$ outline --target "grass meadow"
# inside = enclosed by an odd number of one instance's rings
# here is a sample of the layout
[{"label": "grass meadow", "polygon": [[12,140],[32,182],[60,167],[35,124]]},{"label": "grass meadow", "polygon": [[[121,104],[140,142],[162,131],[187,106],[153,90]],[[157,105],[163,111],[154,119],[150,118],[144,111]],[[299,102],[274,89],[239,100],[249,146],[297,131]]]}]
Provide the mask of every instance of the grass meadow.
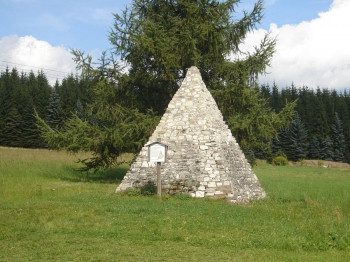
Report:
[{"label": "grass meadow", "polygon": [[75,171],[80,165],[76,163],[77,157],[54,151],[0,148],[0,261],[350,261],[350,171],[340,169],[297,166],[278,167],[260,163],[254,169],[267,194],[267,198],[244,206],[229,204],[223,200],[193,199],[183,196],[164,197],[160,199],[143,196],[116,195],[114,191],[128,168],[124,166],[96,173],[82,173]]}]

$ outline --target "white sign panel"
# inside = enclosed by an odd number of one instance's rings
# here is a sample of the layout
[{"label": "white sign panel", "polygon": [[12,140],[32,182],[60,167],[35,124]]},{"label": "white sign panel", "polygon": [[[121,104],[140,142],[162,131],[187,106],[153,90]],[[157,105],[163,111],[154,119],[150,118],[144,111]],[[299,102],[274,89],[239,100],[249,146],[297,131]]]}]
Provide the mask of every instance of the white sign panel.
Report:
[{"label": "white sign panel", "polygon": [[152,162],[165,162],[166,158],[166,146],[163,144],[156,143],[149,145],[149,161]]}]

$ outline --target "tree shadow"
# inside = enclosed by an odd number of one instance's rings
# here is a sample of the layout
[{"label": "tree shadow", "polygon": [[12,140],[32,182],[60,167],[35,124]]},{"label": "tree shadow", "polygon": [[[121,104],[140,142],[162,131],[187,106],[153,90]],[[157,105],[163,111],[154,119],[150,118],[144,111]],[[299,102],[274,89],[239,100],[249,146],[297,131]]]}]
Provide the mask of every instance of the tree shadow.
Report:
[{"label": "tree shadow", "polygon": [[83,182],[106,183],[116,183],[121,182],[130,167],[129,165],[123,164],[116,167],[100,170],[95,172],[91,171],[83,171],[73,170],[75,171],[70,170],[70,172],[66,172],[66,175],[61,177],[61,179],[68,181],[75,182]]}]

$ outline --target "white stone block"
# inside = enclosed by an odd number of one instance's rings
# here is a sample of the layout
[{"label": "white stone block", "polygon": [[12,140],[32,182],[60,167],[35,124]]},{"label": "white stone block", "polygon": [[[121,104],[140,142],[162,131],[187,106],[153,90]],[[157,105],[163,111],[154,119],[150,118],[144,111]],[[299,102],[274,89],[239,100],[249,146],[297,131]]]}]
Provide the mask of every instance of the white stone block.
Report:
[{"label": "white stone block", "polygon": [[199,198],[203,198],[205,194],[203,191],[196,191],[195,197]]},{"label": "white stone block", "polygon": [[215,188],[216,186],[216,182],[208,182],[208,187],[211,188]]},{"label": "white stone block", "polygon": [[201,186],[197,189],[200,191],[205,191],[205,186]]}]

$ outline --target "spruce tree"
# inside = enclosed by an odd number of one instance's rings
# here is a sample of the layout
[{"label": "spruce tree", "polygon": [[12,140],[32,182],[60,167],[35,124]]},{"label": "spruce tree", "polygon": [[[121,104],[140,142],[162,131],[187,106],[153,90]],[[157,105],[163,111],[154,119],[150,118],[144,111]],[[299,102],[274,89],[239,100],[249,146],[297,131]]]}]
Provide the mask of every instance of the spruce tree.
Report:
[{"label": "spruce tree", "polygon": [[343,161],[345,157],[346,149],[345,139],[343,131],[342,122],[338,115],[337,111],[334,118],[334,122],[332,126],[332,131],[333,149],[334,155],[333,157],[334,161]]},{"label": "spruce tree", "polygon": [[29,97],[22,115],[23,119],[23,124],[22,135],[23,139],[22,146],[26,148],[41,148],[45,147],[45,142],[41,139],[39,130],[36,125],[35,112],[32,101]]},{"label": "spruce tree", "polygon": [[313,136],[309,144],[309,158],[312,159],[320,159],[320,151],[321,153],[320,143],[317,137],[315,136]]},{"label": "spruce tree", "polygon": [[18,111],[16,107],[11,107],[11,109],[10,110],[6,116],[4,123],[4,127],[2,131],[2,134],[4,138],[3,144],[4,146],[15,147],[21,147],[23,142],[22,137],[23,132],[22,128],[23,124],[22,118]]},{"label": "spruce tree", "polygon": [[60,126],[63,121],[63,113],[60,104],[60,99],[59,95],[56,91],[56,89],[55,87],[52,91],[49,102],[47,118],[46,119],[47,124],[52,128],[55,128],[60,127]]},{"label": "spruce tree", "polygon": [[333,151],[332,150],[333,145],[332,140],[328,137],[327,136],[323,142],[322,141],[321,148],[321,152],[320,157],[322,160],[333,161],[334,155]]},{"label": "spruce tree", "polygon": [[293,121],[291,124],[287,133],[286,141],[284,143],[285,148],[285,152],[289,160],[296,161],[297,161],[301,159],[305,159],[307,155],[308,144],[307,143],[307,138],[308,134],[306,129],[300,118],[299,114],[297,113],[296,113]]}]

